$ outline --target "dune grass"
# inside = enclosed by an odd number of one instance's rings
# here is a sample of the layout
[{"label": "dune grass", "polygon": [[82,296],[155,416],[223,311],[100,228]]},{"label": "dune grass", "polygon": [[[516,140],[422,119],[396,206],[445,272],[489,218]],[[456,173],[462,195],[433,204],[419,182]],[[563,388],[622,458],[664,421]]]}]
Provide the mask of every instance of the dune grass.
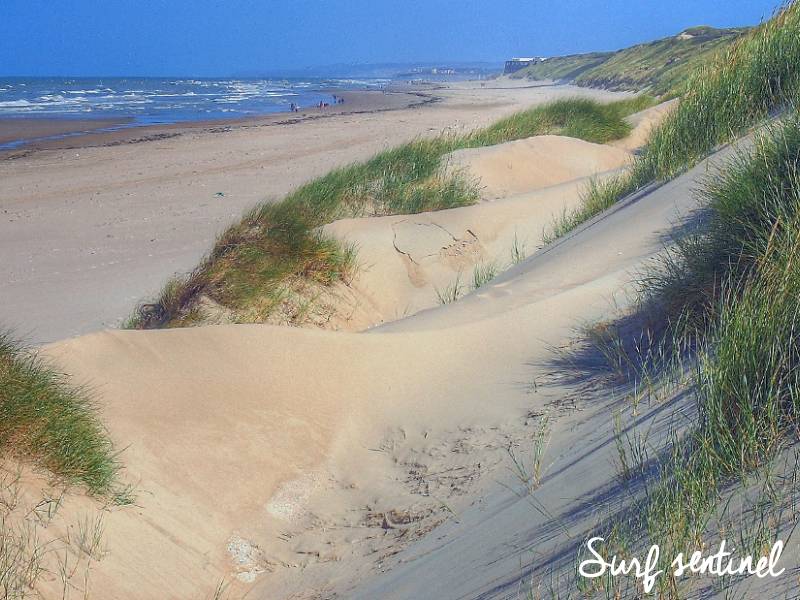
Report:
[{"label": "dune grass", "polygon": [[203,322],[196,305],[202,297],[215,304],[234,322],[262,322],[267,320],[298,287],[314,290],[342,281],[347,282],[356,269],[356,249],[321,233],[322,226],[340,218],[414,213],[459,207],[475,203],[479,197],[478,185],[458,173],[446,175],[443,163],[446,154],[459,149],[481,147],[544,134],[566,135],[600,143],[623,137],[632,129],[623,117],[652,105],[653,98],[641,96],[604,105],[588,99],[566,99],[539,106],[502,120],[487,128],[459,136],[444,136],[418,140],[383,152],[368,161],[337,169],[302,186],[278,202],[261,204],[221,236],[210,253],[192,273],[169,281],[155,301],[140,306],[126,325],[129,329],[188,325]]},{"label": "dune grass", "polygon": [[775,447],[788,428],[796,428],[800,414],[800,331],[800,181],[800,115],[795,111],[788,122],[761,138],[751,156],[742,156],[702,192],[712,214],[704,231],[683,241],[651,280],[650,289],[669,315],[681,314],[691,329],[690,336],[699,331],[703,340],[697,377],[702,409],[702,429],[717,458],[728,473],[757,466]]},{"label": "dune grass", "polygon": [[499,121],[484,129],[475,132],[459,140],[458,148],[468,148],[488,146],[538,135],[553,133],[597,143],[604,143],[623,138],[631,132],[631,126],[623,119],[627,116],[653,106],[656,100],[647,95],[640,95],[627,99],[604,104],[588,99],[571,99],[555,101],[527,111],[521,112]]},{"label": "dune grass", "polygon": [[779,236],[795,227],[800,180],[797,161],[800,154],[800,126],[796,112],[786,122],[773,125],[757,137],[754,152],[739,155],[717,176],[697,192],[700,202],[709,209],[710,217],[702,230],[677,240],[677,247],[664,257],[657,272],[646,280],[646,287],[652,296],[657,298],[668,314],[684,313],[691,318],[686,322],[700,326],[712,318],[719,307],[717,300],[722,287],[746,281],[755,274]]},{"label": "dune grass", "polygon": [[680,94],[688,76],[697,65],[712,58],[714,54],[727,47],[748,30],[744,29],[718,29],[710,27],[695,27],[684,31],[682,36],[676,35],[612,52],[584,54],[556,57],[532,65],[512,75],[513,78],[546,79],[556,79],[569,81],[578,85],[617,90],[645,90],[656,96]]},{"label": "dune grass", "polygon": [[668,180],[696,164],[715,148],[738,137],[748,129],[786,106],[797,94],[800,81],[800,5],[792,1],[770,20],[739,39],[709,64],[701,66],[690,79],[678,106],[653,132],[645,147],[629,172],[589,187],[584,194],[582,206],[572,212],[562,215],[554,224],[548,238],[555,239],[632,193],[654,182]]},{"label": "dune grass", "polygon": [[[691,387],[697,401],[698,424],[683,437],[671,437],[654,478],[645,481],[646,495],[633,520],[633,528],[641,528],[651,543],[658,543],[667,557],[703,546],[712,516],[723,510],[722,499],[729,497],[731,484],[740,481],[745,488],[752,473],[771,468],[770,463],[784,447],[796,441],[800,423],[800,208],[800,115],[795,110],[780,123],[760,136],[752,152],[740,156],[699,192],[708,212],[701,229],[680,240],[676,250],[644,281],[647,306],[659,305],[662,314],[654,320],[669,323],[666,332],[672,347],[692,348]],[[667,577],[660,592],[664,598],[679,598],[678,582]],[[774,529],[782,524],[774,521],[768,526]]]},{"label": "dune grass", "polygon": [[84,485],[93,494],[104,495],[113,491],[118,468],[112,444],[98,417],[86,392],[71,385],[65,377],[53,371],[38,358],[6,334],[0,334],[0,452],[29,459],[71,482]]}]

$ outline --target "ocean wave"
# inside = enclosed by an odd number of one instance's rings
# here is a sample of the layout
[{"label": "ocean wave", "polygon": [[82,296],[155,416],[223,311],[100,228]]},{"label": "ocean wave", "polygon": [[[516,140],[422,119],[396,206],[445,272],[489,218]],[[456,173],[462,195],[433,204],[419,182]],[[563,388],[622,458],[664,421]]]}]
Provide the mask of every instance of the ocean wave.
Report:
[{"label": "ocean wave", "polygon": [[35,99],[43,103],[50,103],[57,104],[61,103],[70,104],[85,102],[87,101],[87,98],[83,96],[79,96],[70,98],[64,96],[60,94],[48,94],[40,96]]},{"label": "ocean wave", "polygon": [[0,102],[0,108],[15,107],[25,107],[34,106],[36,105],[26,100],[19,99],[21,100],[16,100],[10,101]]},{"label": "ocean wave", "polygon": [[94,88],[96,89],[76,90],[62,90],[62,94],[81,94],[94,95],[104,93],[114,93],[114,89],[104,88]]},{"label": "ocean wave", "polygon": [[192,97],[196,97],[200,98],[205,97],[214,97],[219,95],[216,93],[198,93],[194,92],[180,93],[152,93],[148,94],[148,98],[180,98],[184,97],[188,98]]},{"label": "ocean wave", "polygon": [[0,112],[3,116],[32,113],[49,116],[84,114],[111,116],[129,116],[146,123],[155,118],[160,122],[185,121],[239,115],[254,115],[285,111],[290,101],[303,105],[315,105],[325,97],[322,90],[333,87],[357,89],[376,85],[375,81],[357,78],[329,79],[222,79],[218,80],[117,78],[104,80],[32,79],[24,83],[16,81],[0,81]]}]

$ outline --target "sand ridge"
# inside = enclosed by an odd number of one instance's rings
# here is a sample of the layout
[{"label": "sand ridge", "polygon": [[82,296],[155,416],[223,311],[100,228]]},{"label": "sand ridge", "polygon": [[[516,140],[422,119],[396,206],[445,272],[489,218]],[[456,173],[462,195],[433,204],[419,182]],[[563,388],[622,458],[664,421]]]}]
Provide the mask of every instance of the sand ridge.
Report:
[{"label": "sand ridge", "polygon": [[677,107],[679,100],[673,99],[659,104],[628,117],[626,119],[633,129],[630,135],[623,139],[611,142],[610,145],[619,148],[633,152],[642,147],[646,142],[652,129],[658,124]]},{"label": "sand ridge", "polygon": [[562,136],[546,135],[519,140],[484,148],[458,150],[445,157],[444,161],[451,172],[465,172],[481,183],[483,198],[489,200],[502,198],[591,176],[623,167],[630,162],[631,156],[627,150]]},{"label": "sand ridge", "polygon": [[539,136],[489,147],[455,151],[445,158],[445,172],[458,173],[478,183],[482,190],[483,202],[473,206],[420,214],[338,220],[322,230],[357,248],[361,262],[357,275],[327,306],[333,315],[325,324],[327,328],[357,331],[412,315],[440,304],[442,295],[458,286],[460,296],[473,290],[475,270],[488,268],[500,272],[510,267],[520,254],[529,255],[542,247],[546,234],[558,217],[577,208],[591,180],[601,181],[619,173],[630,164],[635,150],[651,127],[666,115],[674,102],[668,102],[633,115],[631,141],[623,143],[631,150],[560,136]]},{"label": "sand ridge", "polygon": [[[228,582],[230,591],[260,598],[307,597],[374,577],[384,563],[435,528],[458,517],[507,465],[507,448],[520,446],[535,431],[542,408],[564,396],[562,387],[539,392],[534,383],[545,374],[536,365],[572,336],[576,320],[593,320],[608,313],[608,298],[626,290],[632,269],[662,248],[653,232],[671,227],[688,197],[678,194],[633,205],[634,214],[587,230],[583,238],[533,255],[494,281],[455,304],[430,309],[434,302],[419,303],[423,311],[365,334],[258,325],[231,325],[156,331],[105,331],[51,344],[44,349],[48,360],[94,389],[112,438],[124,449],[125,478],[135,485],[136,505],[103,510],[108,551],[91,569],[91,592],[102,597],[147,598],[204,597],[220,581]],[[433,282],[446,279],[459,265],[505,253],[518,228],[533,228],[576,200],[584,180],[578,179],[466,208],[421,215],[347,220],[332,224],[328,229],[360,243],[374,266],[359,283],[375,310],[387,317],[395,296],[413,302],[414,289],[429,296]],[[93,501],[69,496],[62,509],[64,519],[73,521],[92,509]]]},{"label": "sand ridge", "polygon": [[[458,284],[462,295],[471,290],[475,266],[490,266],[502,272],[512,264],[514,248],[529,255],[542,246],[543,236],[556,216],[579,205],[581,190],[589,183],[585,178],[467,207],[421,214],[339,220],[327,226],[323,230],[358,247],[360,264],[358,272],[348,287],[352,292],[336,309],[341,318],[331,320],[331,328],[357,331],[408,316],[440,304],[439,294]],[[617,171],[600,174],[608,177]]]}]

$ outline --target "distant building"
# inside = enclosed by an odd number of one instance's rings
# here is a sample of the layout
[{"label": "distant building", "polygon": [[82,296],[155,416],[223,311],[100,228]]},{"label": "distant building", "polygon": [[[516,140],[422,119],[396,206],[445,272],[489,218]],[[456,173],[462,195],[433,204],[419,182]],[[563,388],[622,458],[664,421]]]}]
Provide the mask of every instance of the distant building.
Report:
[{"label": "distant building", "polygon": [[513,58],[505,63],[504,75],[505,73],[507,75],[518,71],[536,63],[542,62],[547,59],[540,57],[531,57],[529,58]]}]

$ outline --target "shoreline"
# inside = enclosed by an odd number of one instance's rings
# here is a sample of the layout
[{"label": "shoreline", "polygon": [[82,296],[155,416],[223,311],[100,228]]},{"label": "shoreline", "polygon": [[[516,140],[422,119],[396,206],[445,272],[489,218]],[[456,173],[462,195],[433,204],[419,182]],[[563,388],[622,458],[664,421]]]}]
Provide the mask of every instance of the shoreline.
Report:
[{"label": "shoreline", "polygon": [[[302,109],[298,113],[278,112],[255,116],[191,121],[157,124],[137,124],[132,117],[92,119],[5,117],[0,117],[0,160],[21,158],[42,150],[65,150],[139,143],[177,137],[190,133],[219,133],[239,129],[287,125],[334,116],[368,114],[415,108],[442,100],[431,93],[438,86],[409,86],[405,89],[396,88],[385,91],[360,90],[354,91],[331,89],[326,91],[346,99],[345,103],[324,108],[313,107]],[[19,137],[23,132],[29,134],[32,129],[34,134],[29,137]],[[13,147],[2,147],[13,143]]]}]

